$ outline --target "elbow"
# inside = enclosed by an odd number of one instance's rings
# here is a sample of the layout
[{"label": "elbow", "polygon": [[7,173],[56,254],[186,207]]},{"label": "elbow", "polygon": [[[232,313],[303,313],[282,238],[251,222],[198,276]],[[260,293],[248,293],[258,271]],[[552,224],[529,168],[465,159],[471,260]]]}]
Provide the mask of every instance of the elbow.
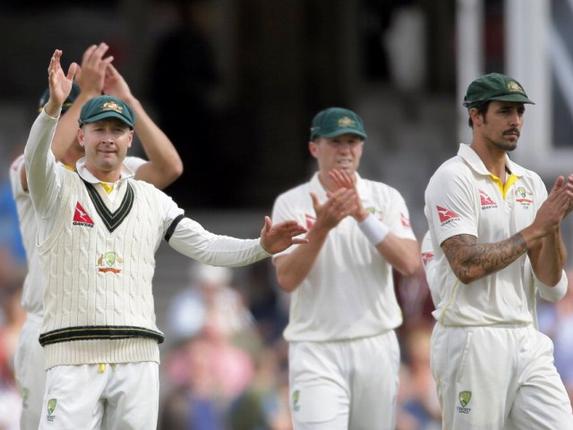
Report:
[{"label": "elbow", "polygon": [[174,182],[177,179],[183,174],[184,168],[181,159],[177,159],[177,161],[171,164],[167,170],[167,175],[170,183]]},{"label": "elbow", "polygon": [[283,275],[277,274],[277,282],[279,287],[283,292],[290,293],[294,291],[298,286],[290,277]]},{"label": "elbow", "polygon": [[401,266],[396,268],[401,275],[408,277],[413,276],[422,271],[422,264],[420,258],[412,258],[405,262]]}]

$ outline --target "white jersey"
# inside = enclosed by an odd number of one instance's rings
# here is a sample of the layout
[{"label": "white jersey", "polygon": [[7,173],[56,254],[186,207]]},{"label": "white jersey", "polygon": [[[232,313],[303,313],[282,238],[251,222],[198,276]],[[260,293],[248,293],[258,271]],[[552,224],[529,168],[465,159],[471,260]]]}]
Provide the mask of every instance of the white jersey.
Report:
[{"label": "white jersey", "polygon": [[[21,169],[25,169],[24,162],[24,156],[22,153],[12,164],[10,170],[10,178],[13,196],[16,203],[19,220],[19,224],[24,247],[26,252],[26,257],[28,269],[23,286],[21,304],[26,312],[41,316],[43,312],[43,295],[44,275],[40,268],[35,241],[37,233],[37,223],[35,218],[33,205],[28,191],[23,189],[21,181]],[[124,164],[129,171],[135,172],[141,166],[146,163],[146,160],[136,157],[126,157]]]},{"label": "white jersey", "polygon": [[508,238],[531,224],[539,207],[547,197],[546,188],[538,175],[518,165],[507,158],[506,165],[511,173],[504,184],[488,171],[476,152],[467,145],[461,144],[457,156],[448,160],[439,167],[430,180],[425,193],[425,213],[429,226],[436,269],[439,274],[439,296],[433,316],[445,326],[465,326],[534,323],[535,295],[537,291],[545,298],[554,301],[562,297],[567,289],[567,279],[564,272],[558,285],[553,288],[543,285],[534,275],[527,255],[523,255],[505,268],[466,285],[455,276],[440,245],[448,238],[463,234],[477,237],[479,243],[494,243]]},{"label": "white jersey", "polygon": [[209,233],[194,221],[183,216],[183,211],[168,196],[148,183],[134,180],[126,169],[122,170],[120,179],[114,183],[114,192],[107,194],[98,179],[94,177],[80,159],[75,173],[57,164],[49,147],[58,120],[42,111],[34,123],[25,150],[25,157],[30,193],[38,223],[38,251],[42,259],[42,268],[48,272],[44,295],[45,310],[40,341],[45,346],[46,366],[147,361],[159,361],[157,342],[164,338],[156,327],[151,283],[155,266],[154,254],[163,238],[177,251],[206,264],[232,266],[249,264],[268,256],[256,238],[243,240]]},{"label": "white jersey", "polygon": [[[368,240],[352,217],[347,217],[331,230],[307,278],[291,293],[290,318],[284,336],[289,341],[329,341],[374,336],[396,328],[402,323],[402,315],[394,291],[392,267]],[[392,233],[399,237],[416,240],[409,223],[409,214],[403,198],[397,190],[383,183],[362,179],[357,174],[357,188],[364,207],[374,214],[391,229]],[[273,222],[280,222],[289,219],[294,219],[310,228],[316,218],[309,192],[314,192],[322,203],[326,200],[326,193],[316,173],[309,182],[283,193],[276,199],[273,210]],[[292,246],[282,254],[291,253],[297,246]]]}]

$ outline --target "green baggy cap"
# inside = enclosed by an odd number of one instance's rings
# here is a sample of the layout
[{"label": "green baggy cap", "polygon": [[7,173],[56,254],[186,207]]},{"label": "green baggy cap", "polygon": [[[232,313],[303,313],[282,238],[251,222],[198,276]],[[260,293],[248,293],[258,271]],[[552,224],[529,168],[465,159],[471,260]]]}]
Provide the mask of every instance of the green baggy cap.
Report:
[{"label": "green baggy cap", "polygon": [[[66,112],[76,99],[80,93],[80,89],[78,85],[74,82],[71,89],[70,93],[64,102],[61,109],[62,114]],[[50,93],[49,87],[43,93],[40,98],[38,104],[38,112],[40,112],[47,103],[49,99]]]},{"label": "green baggy cap", "polygon": [[354,112],[347,109],[336,107],[332,107],[321,111],[314,117],[312,121],[310,139],[313,140],[318,137],[333,138],[345,134],[352,134],[360,136],[362,139],[366,139],[367,135],[364,128],[362,119]]},{"label": "green baggy cap", "polygon": [[132,129],[134,128],[135,118],[131,108],[123,101],[113,96],[103,95],[94,98],[85,103],[82,107],[80,114],[79,122],[80,126],[110,118],[115,118],[120,120]]},{"label": "green baggy cap", "polygon": [[489,101],[498,101],[515,102],[529,104],[536,104],[529,99],[520,83],[508,76],[498,73],[491,73],[483,75],[471,82],[467,89],[463,104],[466,108],[470,108],[478,106],[483,103]]}]

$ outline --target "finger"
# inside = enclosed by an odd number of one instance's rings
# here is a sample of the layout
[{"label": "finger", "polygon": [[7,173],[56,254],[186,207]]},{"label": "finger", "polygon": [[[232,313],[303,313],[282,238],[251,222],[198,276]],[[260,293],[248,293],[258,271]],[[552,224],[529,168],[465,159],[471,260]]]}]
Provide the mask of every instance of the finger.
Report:
[{"label": "finger", "polygon": [[78,63],[72,62],[69,67],[67,75],[67,79],[72,80],[73,80],[78,71],[79,67]]},{"label": "finger", "polygon": [[88,60],[90,59],[94,51],[96,50],[97,46],[95,43],[87,48],[82,56],[82,65],[87,64]]},{"label": "finger", "polygon": [[315,193],[311,192],[310,195],[312,202],[313,207],[315,211],[316,212],[320,207],[320,203],[318,198]]},{"label": "finger", "polygon": [[550,193],[555,191],[561,188],[563,185],[565,181],[563,176],[558,176],[555,181],[550,192]]},{"label": "finger", "polygon": [[309,240],[306,238],[293,238],[292,241],[293,244],[304,244],[309,243]]}]

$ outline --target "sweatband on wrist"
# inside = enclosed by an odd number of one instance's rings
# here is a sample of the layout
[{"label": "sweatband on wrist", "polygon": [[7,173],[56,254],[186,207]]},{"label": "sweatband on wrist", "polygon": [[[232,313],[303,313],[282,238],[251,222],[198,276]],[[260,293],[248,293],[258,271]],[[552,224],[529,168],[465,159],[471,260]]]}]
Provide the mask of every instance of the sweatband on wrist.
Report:
[{"label": "sweatband on wrist", "polygon": [[375,246],[382,242],[386,237],[390,231],[389,227],[382,222],[372,214],[370,213],[363,221],[358,223],[359,228],[369,241],[371,243]]}]

